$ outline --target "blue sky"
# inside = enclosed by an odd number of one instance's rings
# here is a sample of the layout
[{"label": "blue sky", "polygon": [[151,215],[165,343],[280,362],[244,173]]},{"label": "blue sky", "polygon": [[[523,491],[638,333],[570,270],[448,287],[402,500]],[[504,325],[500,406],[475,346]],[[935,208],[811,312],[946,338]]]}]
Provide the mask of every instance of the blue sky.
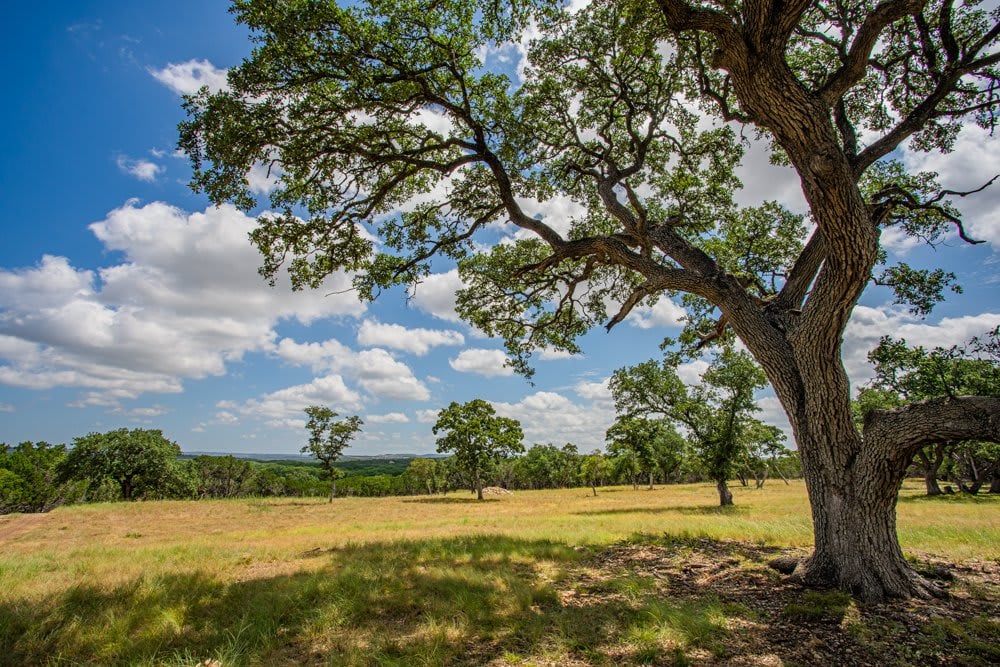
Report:
[{"label": "blue sky", "polygon": [[[408,300],[403,290],[384,294],[376,304],[358,304],[350,294],[327,295],[348,283],[341,277],[319,292],[292,294],[284,284],[272,289],[256,276],[258,257],[245,238],[253,220],[228,207],[217,209],[187,188],[189,164],[175,153],[177,123],[183,118],[180,93],[204,84],[221,85],[225,71],[250,51],[245,31],[233,23],[225,2],[205,0],[145,3],[106,0],[12,5],[0,30],[0,49],[7,66],[1,75],[7,97],[0,110],[3,243],[0,247],[0,443],[39,440],[64,443],[81,434],[121,427],[160,428],[187,451],[293,453],[303,444],[302,408],[317,402],[365,418],[366,428],[349,453],[433,452],[433,415],[448,402],[484,398],[523,423],[529,442],[577,443],[583,451],[599,446],[614,414],[604,381],[615,368],[656,356],[661,338],[677,334],[681,308],[667,300],[638,312],[608,335],[600,329],[585,337],[581,356],[540,355],[533,386],[503,367],[502,346],[457,321],[451,307],[458,276],[445,265]],[[917,265],[939,265],[956,272],[965,289],[921,322],[891,304],[885,291],[870,290],[845,334],[845,361],[856,384],[869,377],[864,354],[886,333],[929,345],[957,343],[1000,323],[1000,187],[957,203],[965,212],[970,232],[989,242],[973,248],[952,240],[936,250],[917,248],[890,234],[889,250]],[[972,127],[963,130],[953,155],[901,154],[911,166],[939,171],[945,186],[971,189],[1000,171],[1000,141]],[[746,203],[775,198],[801,211],[802,199],[793,173],[768,165],[764,149],[755,146],[742,171]],[[783,421],[775,399],[761,395],[762,416],[776,424]],[[536,204],[543,216],[566,213],[569,204],[556,200]],[[695,381],[703,361],[683,369]],[[510,66],[519,53],[513,47],[501,56]]]}]

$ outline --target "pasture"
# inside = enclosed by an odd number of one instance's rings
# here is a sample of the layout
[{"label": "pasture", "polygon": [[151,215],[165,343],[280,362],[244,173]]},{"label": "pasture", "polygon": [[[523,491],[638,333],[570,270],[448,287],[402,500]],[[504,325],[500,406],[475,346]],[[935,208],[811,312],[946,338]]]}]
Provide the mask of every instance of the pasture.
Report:
[{"label": "pasture", "polygon": [[990,664],[1000,660],[1000,497],[923,497],[919,481],[907,481],[898,506],[899,534],[908,557],[949,589],[949,599],[863,607],[838,592],[802,590],[765,566],[770,557],[807,550],[812,531],[803,484],[776,481],[761,490],[734,488],[736,507],[720,509],[713,485],[658,486],[654,491],[613,488],[527,491],[479,502],[468,495],[319,499],[257,499],[99,504],[60,508],[48,514],[0,516],[0,664],[247,665],[381,665],[802,664],[839,658],[841,664]]}]

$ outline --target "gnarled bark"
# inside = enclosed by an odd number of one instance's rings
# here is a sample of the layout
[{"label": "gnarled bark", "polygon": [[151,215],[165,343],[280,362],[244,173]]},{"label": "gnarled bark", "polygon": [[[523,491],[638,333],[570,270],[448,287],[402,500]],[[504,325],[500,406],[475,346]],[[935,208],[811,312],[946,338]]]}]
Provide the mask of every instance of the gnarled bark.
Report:
[{"label": "gnarled bark", "polygon": [[[849,408],[832,400],[792,416],[803,462],[814,523],[815,552],[800,564],[793,575],[805,584],[832,585],[850,591],[865,601],[881,601],[892,598],[925,597],[938,591],[912,569],[903,556],[896,533],[895,510],[898,492],[913,452],[926,445],[963,439],[995,440],[1000,437],[1000,398],[962,397],[930,400],[868,415],[862,436],[843,420],[849,419]],[[836,468],[825,458],[840,459]],[[829,428],[838,422],[841,426],[839,432]]]}]

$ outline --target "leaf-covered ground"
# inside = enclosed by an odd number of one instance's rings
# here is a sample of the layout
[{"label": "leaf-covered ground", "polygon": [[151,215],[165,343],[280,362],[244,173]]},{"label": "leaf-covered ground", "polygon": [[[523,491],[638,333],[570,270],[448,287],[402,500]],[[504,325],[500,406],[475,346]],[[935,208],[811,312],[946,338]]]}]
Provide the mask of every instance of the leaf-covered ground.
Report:
[{"label": "leaf-covered ground", "polygon": [[938,560],[914,562],[924,573],[940,580],[949,595],[942,599],[861,606],[839,591],[808,590],[791,583],[767,566],[767,561],[779,555],[796,555],[800,552],[735,542],[722,542],[705,539],[675,539],[665,536],[633,540],[604,549],[582,568],[580,583],[560,595],[564,604],[584,606],[613,594],[648,603],[650,597],[689,615],[687,623],[698,625],[697,610],[712,610],[699,621],[706,626],[702,633],[691,627],[687,634],[674,632],[675,655],[666,657],[663,644],[671,635],[669,623],[662,624],[663,632],[640,632],[621,644],[634,650],[621,656],[624,662],[643,662],[643,643],[651,664],[761,665],[991,665],[1000,663],[1000,563],[968,561],[959,566]]}]

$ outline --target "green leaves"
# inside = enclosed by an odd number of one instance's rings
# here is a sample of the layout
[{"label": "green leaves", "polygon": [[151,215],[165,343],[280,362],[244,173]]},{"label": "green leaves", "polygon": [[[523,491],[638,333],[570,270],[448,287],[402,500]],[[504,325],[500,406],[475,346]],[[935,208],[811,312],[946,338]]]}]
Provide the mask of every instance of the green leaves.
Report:
[{"label": "green leaves", "polygon": [[[725,481],[731,474],[733,465],[741,453],[758,444],[778,437],[773,430],[750,416],[759,409],[754,400],[754,391],[767,385],[766,375],[746,352],[737,352],[728,347],[717,354],[702,376],[702,384],[687,386],[676,373],[681,358],[671,354],[660,364],[653,360],[615,371],[609,384],[618,412],[624,416],[614,428],[616,434],[637,432],[633,425],[656,415],[683,426],[696,447],[712,479]],[[608,438],[617,437],[609,429]]]},{"label": "green leaves", "polygon": [[134,500],[144,497],[151,498],[184,495],[186,482],[178,465],[177,457],[182,453],[178,444],[166,439],[160,430],[124,428],[104,433],[93,433],[74,439],[73,447],[59,465],[61,479],[87,481],[93,487],[98,487],[107,479],[119,486],[120,497],[125,500]]},{"label": "green leaves", "polygon": [[[690,317],[681,341],[687,352],[727,338],[728,317],[740,312],[743,340],[761,356],[750,330],[767,331],[759,340],[785,336],[804,312],[827,318],[831,337],[842,332],[838,307],[804,308],[813,295],[838,293],[848,308],[857,301],[877,256],[873,227],[936,244],[954,228],[969,242],[951,199],[972,193],[943,190],[933,173],[914,174],[889,156],[908,140],[918,149],[950,150],[958,122],[974,117],[991,126],[997,110],[997,29],[975,3],[934,0],[917,7],[900,0],[812,3],[805,11],[753,2],[673,12],[678,4],[597,0],[572,11],[553,1],[368,0],[345,7],[321,0],[237,0],[232,11],[253,33],[257,49],[229,75],[229,90],[188,97],[180,144],[195,166],[192,185],[216,201],[270,209],[250,236],[264,257],[261,275],[272,281],[286,269],[295,288],[319,287],[332,272],[349,272],[362,299],[373,299],[391,286],[412,286],[430,273],[440,258],[457,262],[467,288],[459,296],[459,314],[487,333],[503,337],[516,370],[530,376],[529,353],[545,346],[576,352],[576,339],[595,325],[616,326],[637,306],[684,293]],[[746,147],[726,121],[745,122],[774,141],[773,153],[800,169],[818,239],[803,263],[804,218],[771,202],[740,208],[732,197],[742,186],[735,174]],[[921,315],[955,285],[950,273],[900,264],[874,275]],[[266,166],[278,180],[267,196],[251,188],[246,174]],[[523,68],[499,61],[517,48],[527,51]],[[840,165],[836,184],[812,173]],[[848,275],[820,273],[820,266],[852,266]],[[813,289],[833,279],[835,289]]]}]

